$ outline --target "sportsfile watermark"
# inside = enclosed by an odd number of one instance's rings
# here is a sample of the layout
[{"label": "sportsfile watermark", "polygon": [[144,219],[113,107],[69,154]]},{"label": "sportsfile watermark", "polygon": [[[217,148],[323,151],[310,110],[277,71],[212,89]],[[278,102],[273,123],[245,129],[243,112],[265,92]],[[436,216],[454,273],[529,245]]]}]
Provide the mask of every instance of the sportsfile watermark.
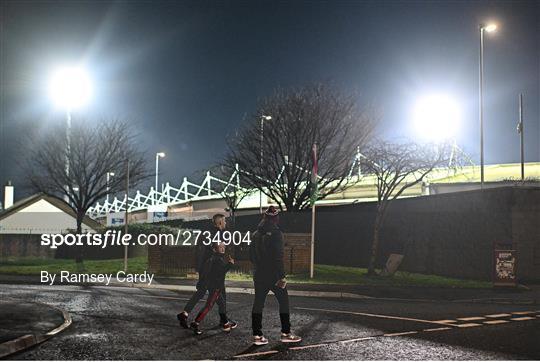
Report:
[{"label": "sportsfile watermark", "polygon": [[147,245],[152,246],[196,246],[202,244],[207,246],[213,243],[222,243],[226,245],[234,245],[238,246],[244,243],[250,246],[251,240],[251,235],[249,231],[244,233],[237,231],[224,231],[214,234],[209,231],[193,230],[180,230],[175,234],[171,233],[147,234],[139,234],[134,238],[132,234],[114,230],[108,230],[104,233],[90,233],[74,234],[70,233],[64,234],[41,234],[41,245],[56,249],[60,246],[64,245],[69,246],[97,246],[103,248],[110,246],[126,246],[139,245],[143,246]]}]

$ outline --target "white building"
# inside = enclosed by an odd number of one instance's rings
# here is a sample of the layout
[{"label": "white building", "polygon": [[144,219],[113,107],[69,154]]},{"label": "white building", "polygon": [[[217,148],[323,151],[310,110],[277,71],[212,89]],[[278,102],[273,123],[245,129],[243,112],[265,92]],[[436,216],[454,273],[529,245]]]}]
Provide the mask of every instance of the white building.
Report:
[{"label": "white building", "polygon": [[[76,230],[76,214],[66,203],[58,199],[41,194],[37,194],[13,203],[13,192],[8,192],[4,191],[4,205],[9,206],[0,212],[0,234],[24,234],[65,233],[69,230]],[[87,216],[83,219],[82,232],[96,232],[102,225]],[[7,188],[12,186],[8,185]]]}]

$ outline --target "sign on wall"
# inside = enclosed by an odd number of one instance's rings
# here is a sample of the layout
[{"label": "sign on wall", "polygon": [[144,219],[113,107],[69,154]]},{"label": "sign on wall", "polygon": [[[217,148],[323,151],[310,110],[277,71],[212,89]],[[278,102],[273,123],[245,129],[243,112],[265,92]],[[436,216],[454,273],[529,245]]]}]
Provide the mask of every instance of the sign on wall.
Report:
[{"label": "sign on wall", "polygon": [[494,250],[494,269],[493,280],[494,286],[516,286],[517,281],[516,276],[516,250]]},{"label": "sign on wall", "polygon": [[119,226],[124,225],[125,221],[125,212],[118,212],[114,213],[111,213],[107,214],[107,226]]}]

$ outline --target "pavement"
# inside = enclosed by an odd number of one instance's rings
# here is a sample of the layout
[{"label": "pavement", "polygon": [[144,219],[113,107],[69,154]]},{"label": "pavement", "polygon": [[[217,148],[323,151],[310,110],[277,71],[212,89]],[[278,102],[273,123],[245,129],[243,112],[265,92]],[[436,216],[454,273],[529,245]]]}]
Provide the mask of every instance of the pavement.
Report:
[{"label": "pavement", "polygon": [[45,341],[68,327],[71,323],[71,318],[67,312],[43,303],[31,302],[19,299],[3,298],[0,302],[0,321],[2,321],[0,328],[0,358],[20,351]]},{"label": "pavement", "polygon": [[[289,284],[293,323],[305,338],[301,345],[287,347],[274,343],[267,347],[254,349],[250,344],[249,317],[253,292],[251,283],[227,281],[227,289],[230,314],[240,325],[233,344],[216,326],[216,315],[209,317],[208,331],[200,338],[195,338],[190,332],[179,329],[174,317],[194,289],[195,280],[159,278],[150,286],[114,283],[110,286],[96,285],[42,285],[36,277],[0,276],[0,355],[18,359],[259,359],[502,359],[539,359],[540,321],[540,286],[536,285],[514,289],[475,289],[408,287],[372,287],[345,285]],[[279,320],[276,312],[266,324],[274,330],[278,330]],[[396,342],[395,338],[407,340],[408,349]],[[57,334],[57,338],[25,351]],[[270,297],[267,304],[275,309],[275,301]],[[67,348],[66,342],[75,343],[74,348]],[[363,353],[367,345],[372,354]],[[225,346],[216,345],[216,341],[224,342]],[[73,316],[74,326],[68,328]]]},{"label": "pavement", "polygon": [[[364,298],[413,300],[442,301],[495,302],[521,304],[540,304],[540,284],[520,285],[514,288],[460,288],[408,286],[403,287],[395,286],[368,286],[324,284],[288,283],[288,289],[291,295],[310,297],[337,298]],[[173,290],[190,292],[195,290],[196,279],[155,277],[151,285],[144,283],[132,283],[120,282],[113,278],[110,286]],[[41,284],[39,276],[5,275],[0,275],[0,283]],[[253,283],[245,281],[226,281],[228,293],[254,294]],[[83,285],[103,285],[103,283],[87,283]],[[55,283],[55,285],[68,285],[65,283]]]}]

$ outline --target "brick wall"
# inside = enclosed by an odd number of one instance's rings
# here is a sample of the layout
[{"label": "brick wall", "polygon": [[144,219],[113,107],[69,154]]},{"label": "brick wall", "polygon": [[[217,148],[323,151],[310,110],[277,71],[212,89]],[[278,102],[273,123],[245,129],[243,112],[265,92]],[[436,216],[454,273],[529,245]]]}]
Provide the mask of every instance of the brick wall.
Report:
[{"label": "brick wall", "polygon": [[0,234],[0,260],[3,258],[13,257],[17,258],[22,257],[29,257],[52,258],[54,255],[55,251],[49,247],[41,246],[40,242],[41,234]]}]

